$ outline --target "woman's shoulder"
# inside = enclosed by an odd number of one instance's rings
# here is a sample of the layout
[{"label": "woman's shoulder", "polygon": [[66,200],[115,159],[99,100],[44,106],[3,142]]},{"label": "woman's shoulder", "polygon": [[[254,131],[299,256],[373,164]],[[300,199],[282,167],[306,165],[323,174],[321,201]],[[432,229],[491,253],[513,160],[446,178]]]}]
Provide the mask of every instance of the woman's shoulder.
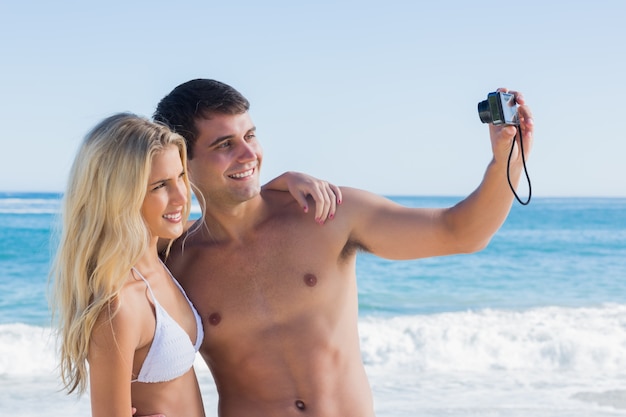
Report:
[{"label": "woman's shoulder", "polygon": [[93,329],[93,337],[107,339],[118,339],[127,335],[135,334],[141,338],[142,328],[150,318],[151,310],[146,293],[147,289],[146,285],[143,281],[132,279],[132,275],[129,271],[129,279],[123,286],[117,295],[104,305],[99,314]]}]

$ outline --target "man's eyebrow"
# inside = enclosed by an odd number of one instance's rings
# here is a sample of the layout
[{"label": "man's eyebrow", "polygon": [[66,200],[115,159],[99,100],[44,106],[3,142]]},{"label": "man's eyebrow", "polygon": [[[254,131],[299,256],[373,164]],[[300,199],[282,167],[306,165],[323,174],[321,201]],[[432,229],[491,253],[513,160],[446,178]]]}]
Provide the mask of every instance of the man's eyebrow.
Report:
[{"label": "man's eyebrow", "polygon": [[224,141],[232,139],[235,136],[233,135],[227,135],[216,138],[213,142],[211,142],[209,146],[211,147],[216,145]]},{"label": "man's eyebrow", "polygon": [[[229,140],[234,138],[236,136],[231,134],[232,135],[229,135],[221,136],[215,139],[209,146],[214,146],[224,141]],[[256,131],[256,126],[252,126],[246,133],[247,134],[251,133]]]}]

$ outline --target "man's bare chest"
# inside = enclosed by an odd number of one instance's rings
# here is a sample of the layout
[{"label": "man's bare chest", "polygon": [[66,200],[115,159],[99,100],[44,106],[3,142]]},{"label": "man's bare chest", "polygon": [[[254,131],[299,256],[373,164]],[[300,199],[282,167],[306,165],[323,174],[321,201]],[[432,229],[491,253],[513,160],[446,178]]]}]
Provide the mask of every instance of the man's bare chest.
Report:
[{"label": "man's bare chest", "polygon": [[271,239],[267,241],[259,241],[237,248],[232,246],[226,247],[210,246],[188,253],[189,259],[185,262],[183,286],[205,322],[205,332],[217,340],[221,337],[231,337],[235,334],[260,334],[268,329],[283,326],[293,326],[314,318],[314,312],[329,311],[327,307],[341,302],[351,284],[349,264],[336,261],[340,250],[311,242],[307,245],[292,239],[279,240]]}]

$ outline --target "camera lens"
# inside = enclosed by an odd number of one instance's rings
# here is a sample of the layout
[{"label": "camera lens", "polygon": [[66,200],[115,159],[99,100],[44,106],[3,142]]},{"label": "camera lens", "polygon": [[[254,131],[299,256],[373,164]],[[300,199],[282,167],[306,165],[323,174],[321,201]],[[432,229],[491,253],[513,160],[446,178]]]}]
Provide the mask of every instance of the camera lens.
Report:
[{"label": "camera lens", "polygon": [[493,121],[489,103],[487,99],[478,103],[478,109],[479,117],[482,123],[490,123]]}]

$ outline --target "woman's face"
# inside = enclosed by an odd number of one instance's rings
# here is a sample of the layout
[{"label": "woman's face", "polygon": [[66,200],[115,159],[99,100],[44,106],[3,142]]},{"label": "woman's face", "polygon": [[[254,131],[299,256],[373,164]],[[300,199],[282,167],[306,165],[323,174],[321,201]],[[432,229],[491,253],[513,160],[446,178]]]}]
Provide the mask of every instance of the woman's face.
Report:
[{"label": "woman's face", "polygon": [[161,152],[154,155],[147,187],[147,193],[143,202],[141,212],[153,239],[160,238],[171,239],[179,237],[183,231],[183,222],[182,215],[184,207],[188,200],[187,189],[184,179],[185,174],[178,149],[175,145],[171,145]]}]

